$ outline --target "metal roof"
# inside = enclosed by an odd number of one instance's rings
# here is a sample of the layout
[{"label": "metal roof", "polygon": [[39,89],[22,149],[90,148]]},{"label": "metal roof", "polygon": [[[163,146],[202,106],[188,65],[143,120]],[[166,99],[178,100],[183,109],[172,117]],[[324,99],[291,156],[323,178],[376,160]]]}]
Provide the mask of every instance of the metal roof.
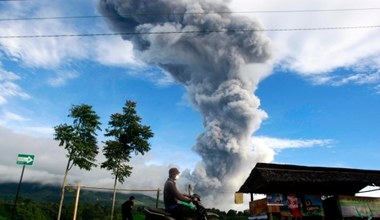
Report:
[{"label": "metal roof", "polygon": [[238,192],[245,193],[256,193],[260,194],[277,193],[289,193],[310,194],[333,195],[354,195],[366,186],[373,185],[380,186],[380,171],[342,168],[324,167],[314,167],[282,164],[262,163],[257,163],[244,183],[240,188]]}]

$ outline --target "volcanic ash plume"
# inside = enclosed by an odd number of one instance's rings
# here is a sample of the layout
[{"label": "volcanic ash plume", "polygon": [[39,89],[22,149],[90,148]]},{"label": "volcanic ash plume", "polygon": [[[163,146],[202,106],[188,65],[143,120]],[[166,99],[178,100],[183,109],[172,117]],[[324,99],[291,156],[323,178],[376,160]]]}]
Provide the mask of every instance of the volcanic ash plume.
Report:
[{"label": "volcanic ash plume", "polygon": [[257,23],[245,17],[235,16],[221,0],[101,0],[99,6],[100,12],[107,17],[111,28],[117,32],[127,33],[122,38],[133,43],[135,55],[149,64],[157,65],[165,71],[171,74],[173,78],[187,88],[189,99],[204,117],[204,123],[205,131],[198,138],[194,150],[202,157],[202,161],[189,176],[198,183],[195,187],[198,192],[210,194],[210,190],[226,190],[227,185],[233,185],[231,179],[245,162],[251,162],[251,169],[255,162],[249,150],[251,136],[266,116],[265,112],[259,109],[259,100],[253,94],[259,81],[265,73],[260,66],[265,66],[271,56],[269,41],[258,32],[252,30],[262,29]]}]

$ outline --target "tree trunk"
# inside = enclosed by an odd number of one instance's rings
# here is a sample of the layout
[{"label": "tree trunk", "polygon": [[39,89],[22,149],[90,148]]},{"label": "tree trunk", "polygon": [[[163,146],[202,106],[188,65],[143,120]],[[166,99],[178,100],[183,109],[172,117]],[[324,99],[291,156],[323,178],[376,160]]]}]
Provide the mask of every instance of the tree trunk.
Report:
[{"label": "tree trunk", "polygon": [[116,188],[117,180],[117,176],[115,176],[115,178],[113,192],[112,206],[111,213],[111,220],[113,220],[114,209],[116,196]]},{"label": "tree trunk", "polygon": [[66,180],[70,165],[70,161],[71,161],[69,158],[65,172],[64,179],[62,185],[61,192],[61,196],[59,208],[57,219],[58,220],[60,220],[62,209],[64,198],[65,190]]}]

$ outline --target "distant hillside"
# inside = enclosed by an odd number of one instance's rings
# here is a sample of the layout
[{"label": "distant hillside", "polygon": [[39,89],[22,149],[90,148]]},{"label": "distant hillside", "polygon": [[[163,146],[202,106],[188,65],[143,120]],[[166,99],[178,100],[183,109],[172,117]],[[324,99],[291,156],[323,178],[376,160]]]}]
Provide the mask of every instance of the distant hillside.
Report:
[{"label": "distant hillside", "polygon": [[[25,199],[29,199],[37,202],[46,203],[59,203],[60,197],[60,186],[46,184],[25,182],[21,184],[19,194],[19,198]],[[106,191],[82,189],[80,195],[80,204],[83,203],[95,204],[95,203],[107,206],[112,206],[112,191]],[[18,187],[18,183],[0,183],[0,200],[11,201],[15,199]],[[136,198],[136,206],[147,206],[154,207],[156,204],[155,192],[151,195],[146,195],[139,193],[132,193]],[[65,195],[65,204],[74,203],[76,195],[76,188],[70,190],[66,190]],[[116,205],[121,205],[121,203],[128,199],[131,193],[117,193],[116,198]],[[159,206],[162,207],[162,201],[159,201]]]},{"label": "distant hillside", "polygon": [[[45,184],[25,182],[21,184],[18,207],[22,207],[23,212],[19,212],[19,219],[30,219],[29,216],[34,216],[34,219],[54,219],[57,214],[58,206],[60,198],[60,187],[56,185],[45,185]],[[83,219],[95,219],[94,216],[100,217],[98,219],[107,219],[111,209],[112,201],[112,191],[105,191],[84,189],[81,190],[78,210],[78,214]],[[6,219],[10,219],[12,209],[17,191],[18,183],[0,183],[0,220]],[[132,193],[136,198],[135,202],[136,208],[136,214],[144,213],[142,207],[156,207],[156,192],[152,192],[148,196],[140,193]],[[72,219],[73,208],[75,203],[76,189],[69,190],[66,190],[64,204],[66,207],[66,212],[63,212],[64,218],[61,219]],[[248,213],[239,212],[232,210],[226,213],[216,209],[211,209],[211,211],[221,216],[221,219],[235,219],[233,220],[247,219]],[[116,197],[116,202],[115,206],[117,215],[120,215],[115,219],[119,219],[121,214],[120,211],[121,204],[128,199],[131,194],[127,193],[118,193]],[[159,200],[159,207],[163,207],[163,202]],[[28,218],[21,218],[20,216],[25,216]]]}]

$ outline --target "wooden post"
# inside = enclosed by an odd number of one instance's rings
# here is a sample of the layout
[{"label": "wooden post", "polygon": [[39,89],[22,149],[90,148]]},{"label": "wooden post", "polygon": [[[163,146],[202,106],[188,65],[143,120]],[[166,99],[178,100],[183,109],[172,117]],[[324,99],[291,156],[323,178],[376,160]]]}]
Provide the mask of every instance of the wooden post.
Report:
[{"label": "wooden post", "polygon": [[81,186],[78,184],[77,186],[77,190],[75,204],[74,209],[73,220],[76,220],[78,205],[79,201],[80,191]]},{"label": "wooden post", "polygon": [[156,208],[158,208],[159,198],[160,190],[158,187],[157,191],[157,195],[156,199],[157,197],[156,202]]}]

